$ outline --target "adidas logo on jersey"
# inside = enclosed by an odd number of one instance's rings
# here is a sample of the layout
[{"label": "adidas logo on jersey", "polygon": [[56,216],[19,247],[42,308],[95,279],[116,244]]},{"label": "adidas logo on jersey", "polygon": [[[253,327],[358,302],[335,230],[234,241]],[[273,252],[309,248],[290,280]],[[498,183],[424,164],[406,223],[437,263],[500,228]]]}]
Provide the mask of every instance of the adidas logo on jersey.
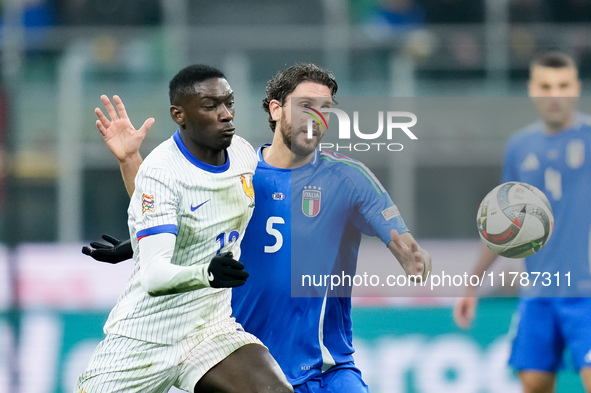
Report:
[{"label": "adidas logo on jersey", "polygon": [[521,165],[521,169],[525,171],[527,171],[539,169],[540,165],[539,161],[534,153],[530,153],[522,163]]}]

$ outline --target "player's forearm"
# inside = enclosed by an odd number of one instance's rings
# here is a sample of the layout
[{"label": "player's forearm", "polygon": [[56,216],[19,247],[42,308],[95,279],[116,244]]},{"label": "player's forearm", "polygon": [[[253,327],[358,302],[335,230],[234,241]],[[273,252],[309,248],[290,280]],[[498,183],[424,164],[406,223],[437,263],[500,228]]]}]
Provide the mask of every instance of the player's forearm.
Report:
[{"label": "player's forearm", "polygon": [[207,265],[193,266],[181,266],[175,265],[170,262],[172,258],[176,236],[168,233],[149,236],[140,240],[139,248],[140,276],[140,281],[142,288],[152,296],[159,296],[180,293],[203,288],[209,287],[209,281],[207,275]]},{"label": "player's forearm", "polygon": [[151,270],[151,272],[144,275],[141,281],[142,287],[152,296],[158,296],[176,294],[204,288],[209,287],[204,282],[206,279],[206,270],[207,266],[180,266],[167,263],[168,266],[161,264]]},{"label": "player's forearm", "polygon": [[[472,275],[475,275],[481,278],[485,273],[491,266],[497,258],[497,254],[496,254],[485,245],[481,243],[481,247],[477,263],[472,272]],[[476,296],[476,290],[477,288],[469,286],[466,290],[466,296]]]},{"label": "player's forearm", "polygon": [[474,275],[482,276],[490,267],[496,259],[497,255],[485,245],[481,243],[481,248],[477,263],[472,273]]},{"label": "player's forearm", "polygon": [[124,160],[119,161],[119,165],[124,183],[129,196],[131,197],[135,189],[135,178],[140,166],[143,160],[139,152],[129,157]]}]

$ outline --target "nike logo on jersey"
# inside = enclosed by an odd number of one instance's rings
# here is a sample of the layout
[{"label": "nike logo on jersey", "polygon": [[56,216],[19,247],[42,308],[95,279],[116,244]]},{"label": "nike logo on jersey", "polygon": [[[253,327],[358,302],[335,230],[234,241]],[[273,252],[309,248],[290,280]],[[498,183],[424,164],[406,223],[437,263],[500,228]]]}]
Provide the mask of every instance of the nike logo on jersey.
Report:
[{"label": "nike logo on jersey", "polygon": [[196,206],[191,205],[191,208],[190,208],[192,212],[193,212],[202,206],[210,200],[208,200]]},{"label": "nike logo on jersey", "polygon": [[215,279],[213,274],[210,272],[209,271],[208,279],[210,282],[214,280]]}]

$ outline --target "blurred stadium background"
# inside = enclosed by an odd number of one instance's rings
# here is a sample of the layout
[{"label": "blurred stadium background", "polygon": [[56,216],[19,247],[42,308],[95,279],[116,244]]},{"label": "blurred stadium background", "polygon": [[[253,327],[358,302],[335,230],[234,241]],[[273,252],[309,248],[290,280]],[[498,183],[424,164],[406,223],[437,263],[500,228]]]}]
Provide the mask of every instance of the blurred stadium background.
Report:
[{"label": "blurred stadium background", "polygon": [[[526,95],[527,65],[534,52],[549,48],[562,48],[579,61],[585,96],[586,82],[591,76],[591,2],[580,0],[303,0],[295,2],[271,0],[125,0],[1,0],[0,183],[0,365],[0,393],[71,393],[75,377],[83,370],[96,343],[102,339],[102,326],[129,274],[130,264],[108,267],[81,255],[80,246],[106,232],[125,239],[127,199],[118,168],[93,124],[100,94],[120,94],[136,127],[150,116],[157,118],[144,146],[145,154],[175,131],[168,114],[167,81],[183,66],[201,61],[222,68],[236,92],[238,132],[257,146],[272,138],[260,105],[266,81],[278,70],[297,61],[311,61],[335,71],[341,97],[423,97],[432,99],[433,111],[410,154],[364,159],[392,193],[413,233],[433,255],[434,264],[450,259],[470,269],[479,246],[474,221],[479,200],[499,181],[503,145],[510,133],[536,118]],[[354,326],[357,360],[373,392],[518,392],[517,378],[505,367],[510,320],[517,301],[513,298],[483,299],[473,329],[463,332],[454,325],[450,311],[454,299],[376,297],[363,292],[354,300]],[[449,113],[438,106],[451,101],[458,107],[478,101],[480,114],[467,121],[464,113]],[[583,391],[575,374],[571,371],[560,376],[558,392]],[[376,260],[373,250],[380,245],[367,241],[362,248],[361,260]]]}]

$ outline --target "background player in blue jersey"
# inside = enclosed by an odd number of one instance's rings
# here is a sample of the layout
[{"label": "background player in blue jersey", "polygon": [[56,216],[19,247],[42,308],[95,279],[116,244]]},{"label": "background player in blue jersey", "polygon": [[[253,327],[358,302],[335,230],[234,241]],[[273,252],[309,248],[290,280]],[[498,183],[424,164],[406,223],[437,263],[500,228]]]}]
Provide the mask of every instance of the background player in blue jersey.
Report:
[{"label": "background player in blue jersey", "polygon": [[[324,131],[316,129],[313,138],[307,139],[305,122],[291,116],[306,107],[319,108],[332,106],[337,84],[330,73],[312,64],[298,64],[278,73],[267,85],[263,107],[269,115],[269,123],[274,134],[272,144],[263,146],[257,150],[259,161],[253,180],[256,198],[256,207],[242,243],[242,259],[250,273],[249,282],[239,290],[233,291],[233,313],[247,331],[258,334],[278,362],[297,392],[368,392],[353,359],[350,297],[333,297],[322,287],[318,296],[292,297],[292,264],[297,273],[310,273],[309,267],[318,267],[320,272],[355,274],[358,250],[362,233],[380,237],[394,255],[408,275],[426,277],[431,268],[431,256],[418,245],[409,232],[391,198],[373,174],[360,162],[339,154],[316,150]],[[133,138],[122,138],[119,147],[128,142],[134,146],[126,149],[136,157],[139,146]],[[119,248],[86,250],[90,253],[116,254]],[[120,131],[121,135],[138,133],[132,128]],[[122,170],[128,173],[129,167],[122,166]]]},{"label": "background player in blue jersey", "polygon": [[[591,207],[591,117],[576,112],[576,101],[580,94],[580,85],[576,66],[572,58],[561,52],[552,51],[535,58],[530,65],[529,93],[542,119],[510,137],[505,150],[502,181],[521,181],[536,186],[546,194],[553,208],[555,222],[552,237],[546,246],[536,254],[526,258],[526,268],[530,271],[571,273],[571,286],[540,287],[523,290],[518,310],[519,320],[509,362],[518,372],[525,392],[551,392],[555,390],[556,378],[565,348],[569,348],[575,368],[579,370],[586,391],[591,392],[591,297],[590,253]],[[477,301],[475,289],[468,289],[466,297],[460,299],[454,310],[454,318],[460,327],[468,328],[473,318]],[[482,275],[491,265],[497,256],[483,245],[474,274]]]}]

